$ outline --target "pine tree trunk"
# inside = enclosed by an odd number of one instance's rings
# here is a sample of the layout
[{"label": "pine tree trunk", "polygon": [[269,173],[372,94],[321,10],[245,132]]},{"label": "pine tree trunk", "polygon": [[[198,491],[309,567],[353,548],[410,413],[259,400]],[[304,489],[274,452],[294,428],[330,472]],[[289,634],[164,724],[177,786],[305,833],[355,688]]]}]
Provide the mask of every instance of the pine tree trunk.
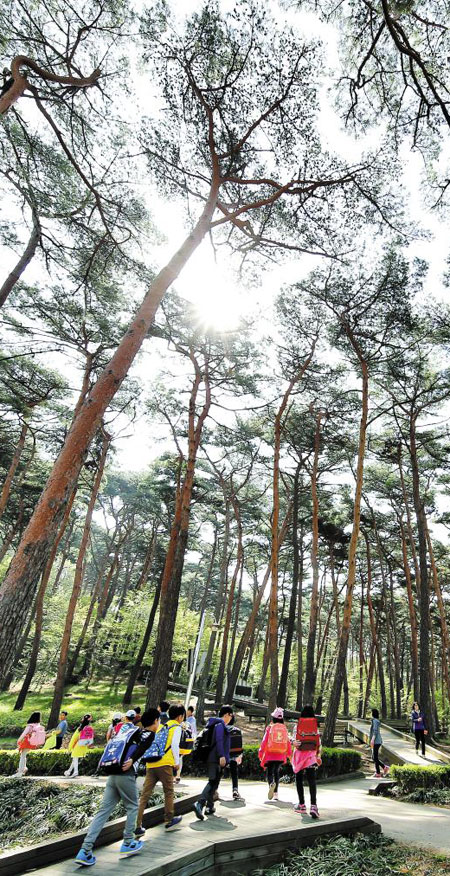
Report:
[{"label": "pine tree trunk", "polygon": [[450,676],[449,672],[450,652],[450,642],[446,614],[446,610],[439,581],[432,543],[427,523],[425,521],[428,550],[432,572],[433,584],[436,596],[439,612],[441,628],[442,650],[444,657],[443,664],[445,681],[446,685],[448,702],[450,703]]},{"label": "pine tree trunk", "polygon": [[413,690],[414,699],[418,701],[419,693],[419,664],[418,649],[417,622],[410,571],[407,552],[406,537],[403,522],[400,516],[398,517],[401,539],[403,566],[405,575],[407,591],[409,617],[410,625],[411,660],[412,668]]},{"label": "pine tree trunk", "polygon": [[131,668],[129,674],[126,689],[122,701],[123,705],[130,705],[132,701],[133,692],[136,681],[147,651],[148,646],[152,632],[160,598],[162,577],[163,571],[162,571],[155,592],[147,623],[143,638],[141,644],[135,663]]},{"label": "pine tree trunk", "polygon": [[312,585],[310,601],[310,619],[306,653],[305,675],[303,696],[305,704],[312,704],[314,699],[316,679],[316,669],[314,662],[318,620],[319,614],[319,566],[318,557],[319,535],[318,525],[319,507],[317,487],[318,466],[320,449],[320,437],[322,413],[318,412],[316,416],[316,424],[314,442],[314,454],[311,475],[312,521],[311,561],[312,575]]},{"label": "pine tree trunk", "polygon": [[336,663],[335,677],[329,699],[323,737],[323,745],[332,745],[334,737],[335,724],[339,708],[342,688],[344,680],[347,652],[352,616],[353,594],[356,576],[356,554],[359,534],[361,499],[362,494],[368,413],[368,392],[369,386],[367,362],[363,358],[361,351],[349,328],[345,326],[346,332],[359,360],[362,376],[362,408],[359,435],[358,457],[352,531],[349,549],[347,586],[338,652]]},{"label": "pine tree trunk", "polygon": [[32,207],[32,230],[26,247],[22,255],[0,288],[0,308],[4,305],[9,295],[34,256],[40,240],[41,232],[39,218],[36,211]]},{"label": "pine tree trunk", "polygon": [[68,606],[62,638],[57,673],[54,685],[54,693],[48,723],[49,728],[56,726],[62,703],[73,621],[78,600],[81,590],[83,579],[85,563],[85,557],[91,529],[92,517],[104,470],[107,454],[112,437],[103,431],[102,446],[97,470],[87,509],[83,530],[76,563],[73,587]]},{"label": "pine tree trunk", "polygon": [[[185,475],[176,505],[174,518],[161,586],[160,612],[157,637],[148,687],[147,708],[165,697],[170,673],[172,645],[181,585],[182,574],[188,537],[192,493],[197,455],[203,429],[211,404],[211,394],[209,380],[206,372],[202,373],[195,362],[196,373],[189,402],[188,455]],[[196,420],[196,400],[198,391],[202,380],[205,387],[205,399],[201,411]]]},{"label": "pine tree trunk", "polygon": [[427,718],[430,735],[434,736],[434,716],[432,706],[430,670],[430,645],[429,632],[431,624],[430,613],[430,591],[428,579],[427,547],[426,536],[426,520],[423,500],[421,495],[419,470],[416,443],[416,414],[411,412],[409,434],[409,449],[411,465],[413,488],[413,499],[416,518],[419,552],[420,589],[419,594],[420,618],[420,660],[419,665],[420,705]]},{"label": "pine tree trunk", "polygon": [[58,547],[65,530],[67,526],[76,493],[75,489],[66,508],[66,511],[59,531],[46,566],[36,598],[35,605],[35,630],[30,658],[27,672],[20,691],[14,706],[14,710],[22,710],[24,704],[33,678],[36,670],[42,633],[44,600],[52,568],[55,560]]},{"label": "pine tree trunk", "polygon": [[224,595],[227,586],[228,566],[229,537],[230,531],[230,501],[228,497],[225,497],[225,506],[224,529],[223,544],[221,558],[219,585],[217,590],[214,614],[214,625],[211,631],[205,660],[198,684],[199,691],[196,712],[199,725],[204,724],[204,713],[205,695],[216,643],[219,622],[221,617]]},{"label": "pine tree trunk", "polygon": [[296,709],[301,710],[303,706],[303,618],[302,614],[303,608],[303,574],[304,564],[303,543],[304,533],[303,526],[301,523],[300,530],[300,547],[299,549],[297,534],[293,540],[294,548],[293,568],[295,569],[295,563],[298,562],[298,597],[297,620],[297,679],[296,702]]},{"label": "pine tree trunk", "polygon": [[136,315],[110,361],[90,391],[89,395],[72,424],[62,449],[54,465],[48,481],[23,535],[7,574],[0,588],[0,681],[8,673],[18,640],[24,625],[27,611],[36,590],[36,583],[44,569],[64,513],[66,505],[76,483],[88,449],[100,425],[103,415],[127,374],[148,333],[158,307],[166,292],[208,232],[216,204],[220,184],[218,168],[214,172],[209,196],[199,220],[180,248],[153,281]]},{"label": "pine tree trunk", "polygon": [[[260,587],[256,593],[251,612],[240,640],[233,663],[232,669],[228,681],[225,696],[225,702],[232,702],[236,685],[240,674],[241,668],[249,642],[254,631],[257,617],[264,594],[271,572],[271,564],[269,564]],[[285,537],[289,520],[291,513],[292,501],[288,508],[279,534],[278,545],[280,547]]]},{"label": "pine tree trunk", "polygon": [[24,446],[27,433],[29,428],[28,423],[24,422],[22,426],[18,442],[15,448],[8,472],[5,479],[0,496],[0,518],[2,517],[10,494],[12,482],[16,471],[18,467]]},{"label": "pine tree trunk", "polygon": [[297,607],[298,589],[299,582],[298,577],[299,564],[298,559],[298,501],[299,481],[301,465],[302,464],[298,463],[295,472],[293,486],[293,520],[292,525],[293,529],[292,534],[293,559],[292,582],[285,644],[277,700],[279,706],[285,708],[287,700],[287,689],[293,640],[295,631],[295,624]]},{"label": "pine tree trunk", "polygon": [[237,525],[237,553],[235,565],[232,576],[229,591],[226,611],[223,634],[221,654],[216,685],[216,692],[217,702],[221,702],[225,678],[225,669],[227,657],[229,630],[230,632],[233,604],[236,584],[243,562],[243,552],[242,529],[239,506],[235,495],[230,495]]}]

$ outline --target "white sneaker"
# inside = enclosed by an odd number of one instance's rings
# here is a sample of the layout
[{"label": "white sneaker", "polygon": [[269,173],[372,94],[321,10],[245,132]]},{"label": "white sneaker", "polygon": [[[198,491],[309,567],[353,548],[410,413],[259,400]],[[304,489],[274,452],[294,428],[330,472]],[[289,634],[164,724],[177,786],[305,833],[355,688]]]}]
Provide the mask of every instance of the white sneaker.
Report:
[{"label": "white sneaker", "polygon": [[279,797],[278,799],[278,792],[274,792],[273,794],[273,798],[271,799],[278,801]]}]

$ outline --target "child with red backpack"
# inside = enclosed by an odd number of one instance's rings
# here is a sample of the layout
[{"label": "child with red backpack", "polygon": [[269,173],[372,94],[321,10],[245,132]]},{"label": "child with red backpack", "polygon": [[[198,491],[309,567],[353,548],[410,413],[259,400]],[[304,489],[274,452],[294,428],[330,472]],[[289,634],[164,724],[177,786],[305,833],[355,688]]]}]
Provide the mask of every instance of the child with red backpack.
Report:
[{"label": "child with red backpack", "polygon": [[282,766],[292,754],[292,748],[287,729],[284,723],[284,710],[278,706],[271,715],[271,722],[266,728],[262,742],[258,752],[258,756],[262,767],[267,769],[267,777],[269,785],[268,800],[278,800],[278,790],[280,771]]},{"label": "child with red backpack", "polygon": [[314,819],[320,818],[317,806],[316,769],[321,763],[320,751],[321,743],[314,711],[312,705],[307,705],[303,708],[298,722],[295,736],[293,740],[294,750],[292,761],[292,766],[295,777],[299,803],[293,808],[296,813],[303,814],[307,812],[305,801],[303,783],[303,774],[306,773],[310,794],[310,816]]},{"label": "child with red backpack", "polygon": [[21,778],[27,771],[26,760],[28,751],[37,749],[45,743],[46,736],[45,729],[40,723],[41,717],[40,712],[33,712],[31,715],[27,724],[19,738],[17,744],[20,754],[18,769],[16,776]]}]

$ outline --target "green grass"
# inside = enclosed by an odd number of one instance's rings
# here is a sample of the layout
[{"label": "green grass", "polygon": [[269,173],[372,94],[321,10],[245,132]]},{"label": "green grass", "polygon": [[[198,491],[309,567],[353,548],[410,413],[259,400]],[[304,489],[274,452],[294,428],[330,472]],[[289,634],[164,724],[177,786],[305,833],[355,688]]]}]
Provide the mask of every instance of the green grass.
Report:
[{"label": "green grass", "polygon": [[[73,728],[85,713],[91,713],[94,718],[94,729],[98,729],[99,735],[103,734],[110,721],[113,712],[124,710],[121,701],[124,689],[122,685],[114,689],[109,682],[94,684],[87,690],[81,686],[68,686],[61,708],[68,711],[69,728]],[[38,693],[32,691],[28,696],[23,710],[14,712],[14,704],[17,698],[17,691],[0,694],[0,737],[17,737],[17,731],[22,731],[32,711],[41,711],[43,722],[46,723],[49,714],[53,693],[53,686],[46,686]],[[146,687],[136,685],[133,703],[144,708],[147,692]]]},{"label": "green grass", "polygon": [[[0,780],[0,822],[2,826],[0,847],[2,851],[19,846],[33,845],[47,839],[82,830],[89,824],[98,807],[103,794],[103,788],[76,786],[67,789],[50,782],[9,778]],[[120,802],[111,815],[110,820],[120,817],[124,814],[124,807]],[[149,805],[157,805],[162,802],[163,796],[158,790],[150,800]]]},{"label": "green grass", "polygon": [[284,863],[265,871],[266,876],[398,876],[442,876],[450,873],[450,859],[396,843],[380,834],[376,835],[359,835],[354,838],[340,837],[323,841],[290,855]]}]

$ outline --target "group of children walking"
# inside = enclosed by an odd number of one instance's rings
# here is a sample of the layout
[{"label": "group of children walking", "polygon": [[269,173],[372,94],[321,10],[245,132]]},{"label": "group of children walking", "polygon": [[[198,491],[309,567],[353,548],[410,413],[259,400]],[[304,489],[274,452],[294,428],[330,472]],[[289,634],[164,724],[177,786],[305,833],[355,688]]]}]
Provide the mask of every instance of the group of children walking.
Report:
[{"label": "group of children walking", "polygon": [[[115,713],[106,735],[107,743],[99,763],[99,770],[108,776],[101,805],[89,827],[82,846],[75,859],[79,865],[92,866],[96,860],[92,850],[98,836],[119,800],[123,802],[126,812],[126,822],[120,852],[122,856],[134,855],[142,849],[144,832],[143,817],[149,799],[158,781],[163,785],[165,829],[170,832],[183,821],[174,811],[174,785],[180,778],[183,756],[192,753],[197,732],[194,708],[162,701],[157,708],[150,708],[142,714],[139,707],[127,711],[125,715]],[[289,733],[284,720],[284,710],[278,706],[272,713],[258,752],[261,767],[267,772],[268,801],[278,801],[281,768],[290,759],[295,778],[298,801],[293,811],[302,815],[307,813],[303,781],[305,777],[309,788],[311,818],[318,819],[316,772],[321,763],[321,742],[313,706],[305,705],[293,733]],[[227,766],[232,778],[233,799],[242,800],[238,786],[238,767],[242,760],[242,732],[234,726],[233,706],[223,705],[217,717],[210,718],[205,729],[197,736],[196,753],[206,765],[208,780],[193,810],[199,821],[214,814],[220,781]],[[61,712],[58,726],[48,734],[42,725],[39,712],[34,711],[18,741],[20,753],[18,775],[26,774],[26,752],[38,748],[60,748],[68,729],[67,712]],[[72,760],[65,777],[77,776],[79,761],[94,743],[94,733],[91,714],[86,714],[72,736],[69,744]],[[379,752],[382,745],[379,712],[373,708],[369,736],[377,779],[387,775],[389,767],[380,760]],[[426,730],[425,717],[418,703],[414,703],[411,719],[416,739],[416,751],[421,743],[424,755]],[[145,762],[145,781],[139,798],[136,781],[138,764],[141,759]]]}]

